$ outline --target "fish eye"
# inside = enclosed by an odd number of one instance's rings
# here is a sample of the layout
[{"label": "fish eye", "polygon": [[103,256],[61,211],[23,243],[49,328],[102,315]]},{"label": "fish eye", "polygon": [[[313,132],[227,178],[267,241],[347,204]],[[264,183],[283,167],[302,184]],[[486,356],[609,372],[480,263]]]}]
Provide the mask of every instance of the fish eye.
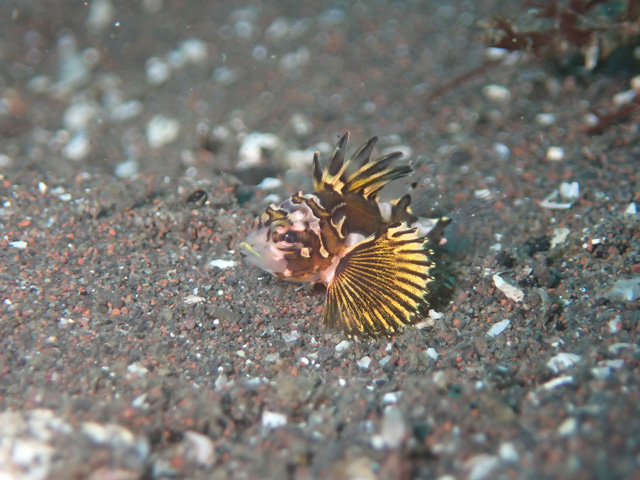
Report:
[{"label": "fish eye", "polygon": [[282,241],[292,244],[298,242],[298,237],[297,232],[293,231],[288,231],[283,234],[281,238]]}]

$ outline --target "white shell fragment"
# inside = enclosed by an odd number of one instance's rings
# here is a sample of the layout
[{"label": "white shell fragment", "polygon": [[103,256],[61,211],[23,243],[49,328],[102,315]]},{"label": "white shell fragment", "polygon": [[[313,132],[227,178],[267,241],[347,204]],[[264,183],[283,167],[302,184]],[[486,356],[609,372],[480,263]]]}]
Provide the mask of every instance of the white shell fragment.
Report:
[{"label": "white shell fragment", "polygon": [[278,413],[266,410],[264,410],[262,414],[262,426],[266,428],[273,429],[281,427],[287,425],[287,417],[283,414]]},{"label": "white shell fragment", "polygon": [[506,319],[505,319],[491,326],[489,330],[487,331],[486,335],[490,337],[495,337],[497,336],[505,330],[510,324],[510,320]]},{"label": "white shell fragment", "polygon": [[583,358],[579,355],[570,353],[563,353],[558,354],[552,358],[547,362],[547,366],[555,375],[570,368],[581,360]]},{"label": "white shell fragment", "polygon": [[627,216],[633,216],[637,214],[637,206],[635,202],[631,202],[626,208],[624,212],[624,215]]},{"label": "white shell fragment", "polygon": [[185,298],[184,303],[189,305],[201,303],[206,301],[206,299],[202,297],[196,295],[190,294]]},{"label": "white shell fragment", "polygon": [[209,267],[216,267],[222,269],[222,270],[231,269],[235,268],[237,262],[232,260],[216,259],[213,260],[209,262]]},{"label": "white shell fragment", "polygon": [[341,342],[337,344],[335,348],[336,350],[336,352],[342,352],[346,350],[350,347],[351,343],[350,342],[346,340],[342,340]]},{"label": "white shell fragment", "polygon": [[580,191],[578,182],[562,182],[559,189],[559,194],[561,199],[569,201],[576,201],[579,197]]},{"label": "white shell fragment", "polygon": [[612,360],[605,360],[598,362],[597,366],[592,368],[591,372],[594,377],[599,380],[604,380],[612,376],[614,370],[618,370],[624,367],[625,363],[625,359],[614,359]]},{"label": "white shell fragment", "polygon": [[496,287],[498,289],[504,293],[506,297],[515,302],[521,302],[524,297],[524,292],[518,288],[508,283],[502,279],[500,275],[497,274],[493,275],[493,280]]},{"label": "white shell fragment", "polygon": [[553,209],[569,209],[579,197],[579,183],[577,182],[567,183],[569,182],[563,182],[560,186],[560,188],[555,190],[539,203],[542,208]]},{"label": "white shell fragment", "polygon": [[440,355],[439,354],[434,347],[430,347],[426,349],[426,355],[430,358],[435,361],[437,361]]},{"label": "white shell fragment", "polygon": [[559,246],[564,244],[570,233],[569,229],[564,227],[554,228],[554,234],[550,242],[550,246],[552,250],[558,246]]},{"label": "white shell fragment", "polygon": [[278,188],[282,186],[282,180],[272,177],[265,177],[257,186],[258,189],[263,190],[269,190]]},{"label": "white shell fragment", "polygon": [[541,386],[546,390],[552,390],[559,387],[566,385],[573,384],[574,380],[573,376],[561,376],[548,381]]},{"label": "white shell fragment", "polygon": [[23,241],[13,241],[8,244],[14,248],[22,250],[22,249],[26,249],[28,245],[27,242]]}]

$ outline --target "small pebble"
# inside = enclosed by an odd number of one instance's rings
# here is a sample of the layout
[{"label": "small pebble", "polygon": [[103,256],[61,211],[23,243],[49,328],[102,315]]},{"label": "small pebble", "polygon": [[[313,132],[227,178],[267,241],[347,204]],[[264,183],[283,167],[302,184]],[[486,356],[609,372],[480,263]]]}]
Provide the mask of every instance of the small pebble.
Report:
[{"label": "small pebble", "polygon": [[614,334],[619,333],[621,325],[620,315],[616,315],[616,317],[612,319],[608,322],[609,333],[613,335]]},{"label": "small pebble", "polygon": [[389,405],[384,408],[381,428],[380,433],[383,443],[388,448],[395,449],[400,447],[407,434],[407,429],[401,409],[395,405]]},{"label": "small pebble", "polygon": [[469,471],[468,480],[488,480],[494,478],[495,470],[500,466],[500,461],[497,456],[486,454],[478,454],[465,462],[465,466]]},{"label": "small pebble", "polygon": [[265,356],[264,360],[270,363],[277,363],[280,359],[280,354],[277,352],[272,352]]},{"label": "small pebble", "polygon": [[640,277],[635,277],[630,279],[618,279],[613,285],[604,295],[606,297],[612,299],[632,302],[640,298]]},{"label": "small pebble", "polygon": [[91,0],[89,11],[85,21],[87,28],[91,31],[97,33],[101,32],[111,26],[116,11],[110,0]]},{"label": "small pebble", "polygon": [[28,245],[27,242],[23,241],[11,241],[13,242],[9,242],[9,245],[17,249],[23,250],[21,249],[26,249]]},{"label": "small pebble", "polygon": [[512,443],[508,442],[505,442],[500,445],[499,450],[499,455],[502,460],[507,463],[513,464],[517,464],[519,461],[519,456],[518,452]]},{"label": "small pebble", "polygon": [[312,124],[304,115],[296,113],[297,114],[293,114],[289,122],[295,133],[299,136],[306,136],[311,132],[312,128]]},{"label": "small pebble", "polygon": [[63,124],[66,129],[76,131],[85,129],[93,118],[97,115],[98,111],[97,106],[87,102],[80,103],[75,103],[69,106],[64,113],[63,118]]},{"label": "small pebble", "polygon": [[13,160],[10,156],[3,153],[0,153],[0,168],[4,168],[9,167],[13,164]]},{"label": "small pebble", "polygon": [[115,166],[114,173],[117,177],[122,178],[132,178],[136,176],[139,172],[139,164],[137,159],[132,158],[123,162],[119,163]]},{"label": "small pebble", "polygon": [[184,439],[191,450],[191,453],[196,462],[201,466],[207,468],[211,467],[215,462],[215,449],[212,440],[207,436],[197,432],[191,431],[187,431],[184,435]]},{"label": "small pebble", "polygon": [[127,371],[135,375],[142,376],[148,373],[148,369],[145,367],[139,362],[134,362],[136,363],[131,364],[127,367]]},{"label": "small pebble", "polygon": [[214,383],[214,386],[216,390],[220,390],[224,388],[230,383],[226,374],[223,370],[220,370],[219,374],[217,378]]},{"label": "small pebble", "polygon": [[552,113],[540,113],[536,115],[535,119],[537,124],[541,126],[548,126],[552,125],[556,123],[556,114]]},{"label": "small pebble", "polygon": [[503,59],[509,52],[509,50],[503,48],[493,47],[489,47],[484,50],[484,55],[487,60],[493,61],[497,61]]},{"label": "small pebble", "polygon": [[231,85],[237,81],[239,77],[239,75],[237,71],[231,68],[225,66],[221,66],[214,69],[212,76],[214,82],[223,87]]},{"label": "small pebble", "polygon": [[341,342],[337,344],[335,348],[336,352],[340,353],[347,350],[350,346],[351,344],[350,342],[346,340],[342,340]]},{"label": "small pebble", "polygon": [[363,357],[357,361],[357,365],[362,369],[366,371],[367,370],[368,370],[372,360],[369,356],[365,356]]},{"label": "small pebble", "polygon": [[171,72],[169,64],[165,61],[157,57],[150,57],[145,64],[145,75],[148,83],[153,86],[159,86],[165,83],[169,79]]},{"label": "small pebble", "polygon": [[286,343],[290,343],[295,342],[300,338],[297,330],[293,330],[290,332],[284,332],[282,335],[283,339]]},{"label": "small pebble", "polygon": [[168,118],[161,115],[155,115],[150,121],[147,126],[146,133],[149,146],[153,149],[157,149],[162,147],[169,143],[173,142],[178,136],[180,129],[180,125],[178,121],[172,118]]},{"label": "small pebble", "polygon": [[262,426],[266,428],[273,429],[281,427],[287,425],[287,417],[282,414],[266,410],[262,411]]},{"label": "small pebble", "polygon": [[197,64],[201,64],[207,59],[208,55],[208,48],[207,44],[204,40],[197,38],[191,38],[184,41],[181,46],[180,49],[186,61],[190,63]]},{"label": "small pebble", "polygon": [[511,97],[511,92],[505,87],[501,85],[495,84],[488,84],[483,89],[483,93],[487,99],[496,103],[506,103],[510,101]]},{"label": "small pebble", "polygon": [[637,207],[635,202],[631,202],[626,208],[624,212],[624,215],[627,216],[635,216],[637,213]]},{"label": "small pebble", "polygon": [[497,157],[501,160],[508,160],[510,157],[511,152],[510,151],[509,147],[502,143],[498,142],[496,142],[493,146],[494,153],[495,153]]},{"label": "small pebble", "polygon": [[564,148],[555,146],[551,146],[547,149],[546,156],[547,161],[556,162],[563,160],[565,155]]},{"label": "small pebble", "polygon": [[382,399],[382,403],[385,405],[395,404],[398,402],[399,396],[399,392],[388,392],[383,395]]},{"label": "small pebble", "polygon": [[558,434],[564,437],[572,436],[576,433],[578,425],[577,419],[573,417],[568,417],[558,426],[557,430]]},{"label": "small pebble", "polygon": [[612,100],[613,104],[618,105],[618,106],[627,104],[631,103],[635,99],[637,95],[637,91],[635,89],[631,89],[623,92],[618,93],[614,96]]},{"label": "small pebble", "polygon": [[135,117],[141,113],[143,109],[143,103],[138,100],[131,100],[117,105],[112,108],[111,113],[111,119],[117,122],[125,121]]},{"label": "small pebble", "polygon": [[84,159],[90,153],[90,145],[89,136],[86,131],[82,130],[72,136],[68,143],[63,148],[61,152],[63,156],[72,161],[79,161]]}]

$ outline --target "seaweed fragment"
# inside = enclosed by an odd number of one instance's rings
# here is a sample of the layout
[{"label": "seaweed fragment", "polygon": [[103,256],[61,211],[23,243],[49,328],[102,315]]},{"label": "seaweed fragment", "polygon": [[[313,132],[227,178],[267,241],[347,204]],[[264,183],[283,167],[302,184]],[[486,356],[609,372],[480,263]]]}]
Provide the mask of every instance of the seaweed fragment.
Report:
[{"label": "seaweed fragment", "polygon": [[[563,2],[556,0],[549,0],[545,2],[525,2],[524,6],[530,10],[517,23],[503,18],[495,18],[490,22],[485,38],[486,46],[498,52],[528,52],[538,60],[575,69],[574,58],[581,55],[584,71],[590,72],[608,62],[612,68],[607,71],[626,70],[631,71],[634,65],[640,69],[640,0],[613,1],[599,0],[570,0]],[[490,58],[474,69],[444,83],[428,95],[425,102],[427,107],[441,96],[473,79],[484,75],[493,68],[504,63],[508,56]],[[593,112],[597,119],[595,124],[584,129],[585,133],[592,135],[601,134],[611,125],[627,117],[640,105],[640,89],[634,87],[637,93],[633,100],[606,114]]]}]

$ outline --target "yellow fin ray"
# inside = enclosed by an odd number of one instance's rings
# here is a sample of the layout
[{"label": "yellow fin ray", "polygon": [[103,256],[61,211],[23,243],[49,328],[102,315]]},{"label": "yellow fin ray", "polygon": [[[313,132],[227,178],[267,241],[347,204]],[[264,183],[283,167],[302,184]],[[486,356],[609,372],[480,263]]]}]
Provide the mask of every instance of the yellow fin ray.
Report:
[{"label": "yellow fin ray", "polygon": [[323,322],[328,327],[339,327],[349,336],[369,336],[390,335],[400,330],[406,325],[412,323],[422,307],[428,307],[426,299],[427,286],[430,281],[429,270],[433,267],[433,263],[429,258],[430,252],[426,247],[427,239],[419,236],[415,228],[411,228],[405,223],[393,225],[381,233],[368,237],[351,248],[349,252],[340,260],[333,278],[328,287],[327,298],[323,315]]}]

